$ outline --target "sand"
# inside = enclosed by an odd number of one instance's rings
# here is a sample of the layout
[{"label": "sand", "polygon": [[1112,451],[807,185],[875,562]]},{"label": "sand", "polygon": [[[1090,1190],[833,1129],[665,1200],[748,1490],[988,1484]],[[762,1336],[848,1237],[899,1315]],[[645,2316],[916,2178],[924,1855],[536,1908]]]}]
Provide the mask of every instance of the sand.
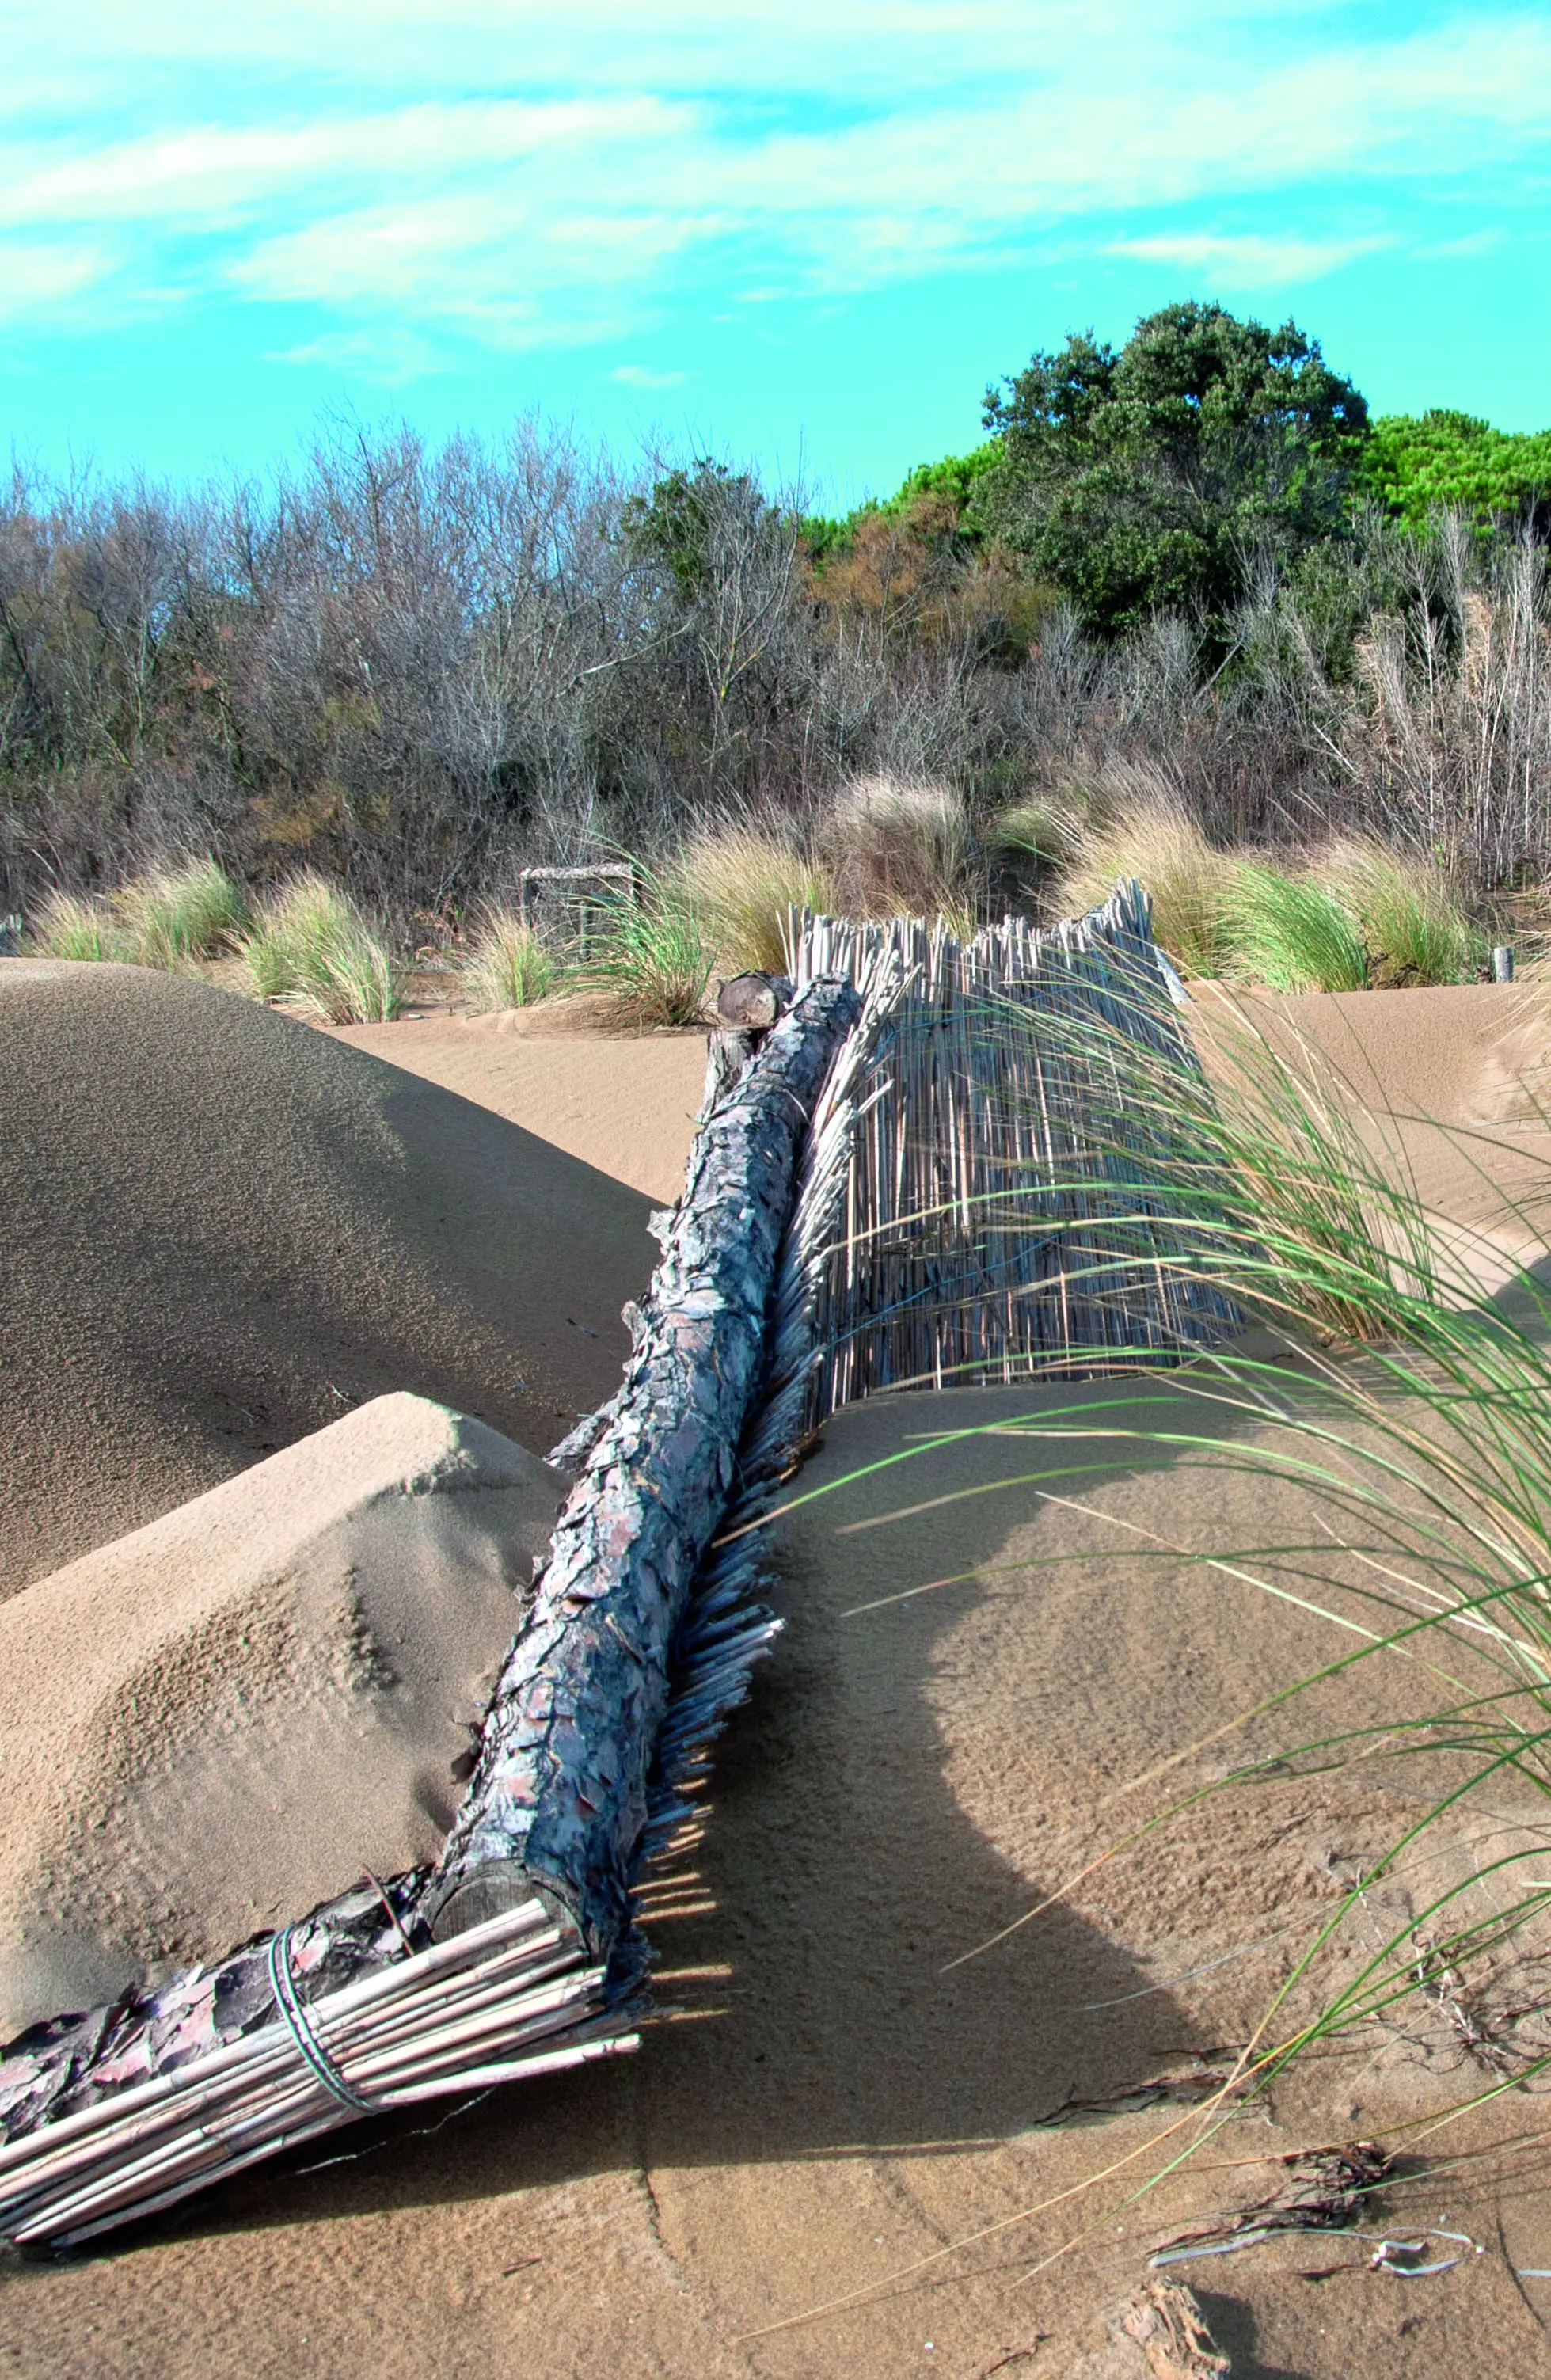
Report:
[{"label": "sand", "polygon": [[707,1037],[700,1029],[607,1036],[582,1033],[566,1014],[540,1008],[469,1017],[441,1014],[386,1025],[341,1027],[332,1036],[477,1102],[663,1205],[679,1195],[703,1091]]},{"label": "sand", "polygon": [[642,1291],[657,1252],[645,1229],[651,1198],[490,1110],[240,997],[189,980],[117,965],[0,961],[0,1591],[7,1592],[138,1526],[379,1394],[406,1389],[464,1411],[540,1453],[615,1388],[628,1342],[619,1309]]},{"label": "sand", "polygon": [[388,1876],[437,1853],[461,1792],[452,1768],[478,1729],[568,1481],[508,1439],[425,1400],[403,1393],[380,1398],[140,1530],[25,1588],[0,1607],[0,1767],[7,1821],[0,1834],[0,2040],[42,2018],[106,2002],[127,1985],[212,1956],[374,1873]]},{"label": "sand", "polygon": [[[778,1597],[789,1626],[717,1762],[698,1865],[656,1895],[664,2021],[633,2060],[498,2094],[438,2129],[406,2122],[359,2135],[349,2161],[254,2172],[97,2264],[12,2266],[0,2278],[0,2330],[16,2373],[257,2380],[305,2369],[442,2379],[510,2368],[623,2379],[895,2380],[901,2373],[1072,2374],[1102,2344],[1104,2306],[1132,2289],[1157,2236],[1264,2188],[1268,2154],[1355,2132],[1396,2137],[1421,2107],[1481,2089],[1483,2068],[1448,2018],[1381,2029],[1240,2119],[1188,2176],[1138,2207],[1120,2201],[1157,2163],[1178,2107],[1145,2104],[1158,2074],[1209,2070],[1255,2020],[1290,1954],[1285,1926],[1323,1912],[1404,1808],[1392,1779],[1339,1792],[1307,1782],[1203,1807],[1169,1844],[1101,1871],[1069,1901],[952,1973],[947,1963],[1019,1917],[1117,1829],[1115,1791],[1330,1650],[1322,1627],[1218,1572],[1137,1560],[1129,1519],[1186,1546],[1271,1538],[1300,1519],[1217,1469],[1134,1473],[1097,1492],[1095,1520],[1039,1501],[1033,1483],[961,1498],[1010,1470],[1008,1441],[978,1439],[838,1488],[780,1524]],[[1544,2144],[1509,2152],[1502,2136],[1543,2131],[1543,2097],[1516,2094],[1475,2124],[1484,2153],[1379,2205],[1375,2225],[1448,2224],[1484,2245],[1450,2272],[1408,2283],[1369,2269],[1359,2243],[1308,2238],[1187,2269],[1237,2374],[1336,2380],[1543,2371],[1551,2284],[1512,2279],[1509,2265],[1551,2265]],[[1521,1135],[1491,1066],[1507,1063],[1504,996],[1367,995],[1356,1022],[1389,1067],[1450,1088],[1450,1115],[1484,1117],[1505,1162]],[[1027,1409],[1027,1390],[891,1399],[838,1416],[795,1485],[806,1494],[952,1427]],[[1362,1672],[1325,1716],[1365,1716],[1394,1688]],[[1417,2168],[1472,2144],[1460,2127],[1411,2147]],[[1375,1925],[1405,1922],[1411,1876],[1375,1896]],[[1480,1821],[1486,1846],[1526,1814],[1511,1801]],[[751,2336],[871,2283],[864,2301]],[[1135,2162],[1097,2193],[1079,2187],[1135,2151]],[[1439,1202],[1469,1187],[1439,1164]]]}]

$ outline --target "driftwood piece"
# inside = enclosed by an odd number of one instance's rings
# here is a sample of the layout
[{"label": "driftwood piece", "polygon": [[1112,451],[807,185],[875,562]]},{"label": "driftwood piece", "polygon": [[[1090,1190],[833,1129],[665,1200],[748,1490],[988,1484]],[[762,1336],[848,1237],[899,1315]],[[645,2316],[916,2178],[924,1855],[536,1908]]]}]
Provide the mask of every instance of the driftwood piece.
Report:
[{"label": "driftwood piece", "polygon": [[507,1662],[484,1731],[478,1768],[424,1907],[440,1937],[539,1890],[569,1914],[591,1951],[605,1956],[629,1926],[629,1880],[648,1817],[648,1777],[667,1703],[669,1655],[693,1579],[733,1486],[735,1449],[763,1367],[768,1305],[808,1119],[838,1044],[860,1010],[850,985],[816,982],[773,1030],[749,1068],[705,1123],[640,1322],[620,1406],[588,1455],[586,1471],[563,1510],[530,1619]]}]

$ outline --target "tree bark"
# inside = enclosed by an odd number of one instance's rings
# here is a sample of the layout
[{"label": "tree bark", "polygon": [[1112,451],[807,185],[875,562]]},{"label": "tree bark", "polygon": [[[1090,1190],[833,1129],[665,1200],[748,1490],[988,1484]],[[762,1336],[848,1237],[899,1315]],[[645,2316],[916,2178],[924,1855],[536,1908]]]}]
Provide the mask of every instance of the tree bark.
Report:
[{"label": "tree bark", "polygon": [[532,1614],[507,1663],[488,1718],[473,1781],[422,1908],[440,1938],[539,1892],[574,1920],[592,1953],[604,1957],[627,1929],[629,1881],[648,1816],[648,1782],[668,1695],[668,1657],[692,1581],[733,1487],[735,1448],[763,1366],[769,1300],[807,1122],[838,1045],[861,1008],[850,984],[818,981],[796,1002],[703,1126],[639,1325],[619,1405],[588,1455],[586,1469],[561,1516]]}]

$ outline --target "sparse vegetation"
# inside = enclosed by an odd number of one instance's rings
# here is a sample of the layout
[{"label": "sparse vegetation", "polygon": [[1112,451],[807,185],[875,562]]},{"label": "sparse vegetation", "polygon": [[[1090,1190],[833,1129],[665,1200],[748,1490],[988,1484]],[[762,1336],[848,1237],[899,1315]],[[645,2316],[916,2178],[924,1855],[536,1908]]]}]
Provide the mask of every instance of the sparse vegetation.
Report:
[{"label": "sparse vegetation", "polygon": [[261,901],[240,948],[249,982],[261,998],[288,1000],[308,1014],[334,1024],[385,1021],[396,1016],[402,1001],[402,971],[395,965],[385,944],[349,898],[314,871],[307,871]]},{"label": "sparse vegetation", "polygon": [[527,1008],[547,998],[555,990],[560,972],[556,957],[536,930],[511,911],[494,905],[483,913],[468,942],[461,968],[462,985],[478,1010],[495,1011]]}]

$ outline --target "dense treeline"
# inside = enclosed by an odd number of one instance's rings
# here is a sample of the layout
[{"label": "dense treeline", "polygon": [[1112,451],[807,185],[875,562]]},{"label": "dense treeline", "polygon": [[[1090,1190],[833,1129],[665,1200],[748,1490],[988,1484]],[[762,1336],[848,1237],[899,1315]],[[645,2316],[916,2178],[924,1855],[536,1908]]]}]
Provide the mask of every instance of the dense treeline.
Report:
[{"label": "dense treeline", "polygon": [[1355,823],[1441,859],[1468,887],[1536,879],[1551,868],[1551,698],[1540,485],[1551,439],[1510,440],[1459,414],[1380,422],[1291,324],[1273,333],[1212,308],[1174,307],[1146,320],[1119,353],[1079,337],[988,395],[984,446],[915,473],[894,499],[822,522],[744,473],[702,458],[634,470],[530,419],[502,440],[429,447],[408,431],[337,431],[273,482],[176,492],[144,484],[47,486],[18,468],[0,505],[0,906],[27,906],[49,885],[100,886],[154,856],[211,850],[256,881],[315,864],[401,915],[500,891],[519,866],[622,848],[660,854],[719,811],[803,822],[858,776],[954,784],[979,829],[1009,807],[1124,794],[1169,798],[1220,842],[1290,842]]}]

